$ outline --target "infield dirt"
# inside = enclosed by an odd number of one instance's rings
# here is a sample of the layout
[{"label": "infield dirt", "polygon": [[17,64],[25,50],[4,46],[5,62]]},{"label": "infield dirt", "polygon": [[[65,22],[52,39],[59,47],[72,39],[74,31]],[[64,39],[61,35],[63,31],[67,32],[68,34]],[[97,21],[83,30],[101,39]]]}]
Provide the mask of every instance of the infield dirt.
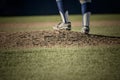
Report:
[{"label": "infield dirt", "polygon": [[105,36],[103,35],[88,34],[88,35],[80,33],[81,32],[67,31],[33,31],[29,32],[16,32],[10,33],[4,32],[0,32],[0,48],[7,48],[24,47],[44,47],[61,46],[66,46],[64,47],[69,46],[90,46],[107,45],[120,45],[120,37]]}]

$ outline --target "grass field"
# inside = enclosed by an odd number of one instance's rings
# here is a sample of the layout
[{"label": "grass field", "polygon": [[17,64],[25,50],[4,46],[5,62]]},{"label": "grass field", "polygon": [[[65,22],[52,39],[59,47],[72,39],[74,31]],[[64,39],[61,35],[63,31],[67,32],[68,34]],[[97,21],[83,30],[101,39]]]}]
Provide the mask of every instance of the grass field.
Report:
[{"label": "grass field", "polygon": [[[0,80],[120,80],[120,45],[115,45],[111,46],[105,45],[102,45],[98,46],[87,46],[79,47],[75,46],[71,47],[65,47],[57,46],[49,48],[42,48],[38,47],[30,48],[18,48],[4,49],[0,49]],[[44,26],[40,25],[41,24],[49,22],[49,18],[51,23],[55,23],[59,21],[59,16],[25,16],[23,17],[0,17],[0,32],[10,32],[27,31],[48,30],[52,30],[51,26]],[[91,27],[91,34],[95,34],[111,36],[116,36],[120,37],[120,23],[119,25],[120,18],[120,14],[115,14],[117,15],[92,15],[91,20],[91,22],[95,22],[94,21],[99,24],[93,25]],[[81,22],[81,15],[71,15],[70,20],[74,22]],[[26,24],[31,23],[36,23],[40,22],[41,23],[38,25],[29,27],[24,26],[16,26],[16,24],[22,23]],[[79,25],[74,24],[77,26],[73,27],[73,31],[79,31],[81,25],[77,24]],[[105,20],[104,24],[98,22],[104,22]],[[111,22],[115,22],[113,23],[111,25]],[[12,25],[7,25],[8,23]],[[108,24],[106,23],[110,23],[110,25]]]}]

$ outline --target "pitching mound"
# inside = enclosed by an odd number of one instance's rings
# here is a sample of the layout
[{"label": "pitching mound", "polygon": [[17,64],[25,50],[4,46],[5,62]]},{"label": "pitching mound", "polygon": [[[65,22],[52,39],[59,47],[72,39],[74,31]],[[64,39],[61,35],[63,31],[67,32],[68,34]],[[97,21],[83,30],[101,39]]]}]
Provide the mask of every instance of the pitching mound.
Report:
[{"label": "pitching mound", "polygon": [[90,35],[81,34],[80,32],[66,31],[36,31],[32,32],[19,32],[9,33],[1,32],[0,35],[0,48],[6,48],[23,47],[48,47],[60,45],[61,46],[86,46],[90,45],[94,46],[103,44],[104,45],[120,45],[120,37],[112,37],[108,36],[98,35],[88,34]]}]

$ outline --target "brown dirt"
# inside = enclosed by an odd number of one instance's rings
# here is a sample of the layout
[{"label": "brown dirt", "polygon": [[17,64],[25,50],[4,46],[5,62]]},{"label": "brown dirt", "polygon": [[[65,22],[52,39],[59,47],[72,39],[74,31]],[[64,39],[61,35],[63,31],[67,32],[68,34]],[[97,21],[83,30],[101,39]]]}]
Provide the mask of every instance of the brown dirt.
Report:
[{"label": "brown dirt", "polygon": [[0,35],[0,48],[7,48],[24,47],[45,47],[60,46],[58,45],[65,46],[90,46],[103,45],[101,44],[106,45],[120,45],[120,37],[115,37],[100,35],[88,34],[90,35],[81,34],[80,32],[66,31],[33,31],[35,32],[31,31],[33,32],[17,32],[11,33],[1,32]]}]

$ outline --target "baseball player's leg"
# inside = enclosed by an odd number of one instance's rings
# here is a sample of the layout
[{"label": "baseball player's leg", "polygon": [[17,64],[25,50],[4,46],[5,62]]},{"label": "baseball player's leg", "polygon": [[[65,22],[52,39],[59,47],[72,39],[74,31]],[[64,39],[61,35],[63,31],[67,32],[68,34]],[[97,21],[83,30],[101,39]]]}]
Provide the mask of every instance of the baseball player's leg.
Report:
[{"label": "baseball player's leg", "polygon": [[65,16],[65,12],[63,2],[62,0],[56,0],[56,1],[58,8],[60,14],[62,19],[62,22],[67,23],[67,20]]},{"label": "baseball player's leg", "polygon": [[57,5],[59,12],[61,16],[62,22],[57,25],[53,27],[53,29],[58,30],[64,29],[65,30],[71,30],[71,24],[68,20],[68,11],[66,9],[65,11],[64,4],[63,0],[56,0]]},{"label": "baseball player's leg", "polygon": [[80,0],[82,13],[83,19],[82,18],[83,26],[82,31],[80,32],[87,34],[88,34],[90,30],[89,25],[90,25],[90,21],[91,9],[91,0]]}]

